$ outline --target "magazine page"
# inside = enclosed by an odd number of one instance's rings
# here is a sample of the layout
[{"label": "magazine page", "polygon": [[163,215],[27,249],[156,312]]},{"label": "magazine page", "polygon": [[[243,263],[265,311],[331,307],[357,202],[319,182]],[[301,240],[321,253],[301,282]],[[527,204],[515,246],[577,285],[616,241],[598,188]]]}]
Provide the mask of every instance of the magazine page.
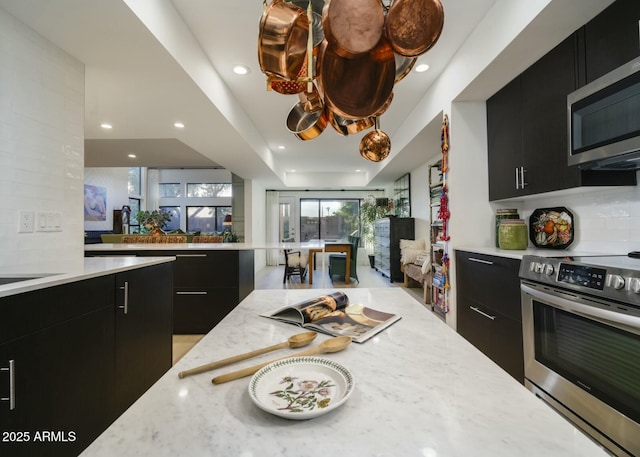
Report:
[{"label": "magazine page", "polygon": [[362,343],[389,326],[399,320],[400,316],[371,309],[360,304],[351,304],[341,310],[337,310],[317,320],[306,326],[313,329],[336,336],[342,335],[351,337],[354,342]]},{"label": "magazine page", "polygon": [[390,313],[383,312],[372,309],[360,304],[349,304],[348,296],[342,292],[334,292],[334,293],[306,300],[296,304],[283,307],[271,312],[262,314],[262,316],[280,320],[334,336],[350,336],[354,342],[362,343],[399,320],[400,316]]},{"label": "magazine page", "polygon": [[302,325],[311,323],[328,316],[335,311],[345,308],[349,301],[348,296],[342,292],[336,292],[331,294],[313,298],[296,304],[287,306],[270,313],[265,314],[262,316],[270,317],[295,323]]}]

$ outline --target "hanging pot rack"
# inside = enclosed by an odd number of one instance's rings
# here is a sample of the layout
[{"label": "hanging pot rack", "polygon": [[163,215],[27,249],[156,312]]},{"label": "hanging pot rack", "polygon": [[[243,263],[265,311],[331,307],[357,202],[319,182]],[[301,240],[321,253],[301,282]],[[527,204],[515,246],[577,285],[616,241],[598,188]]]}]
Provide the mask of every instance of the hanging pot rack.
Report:
[{"label": "hanging pot rack", "polygon": [[388,157],[391,147],[390,138],[380,128],[380,116],[387,110],[393,98],[393,89],[412,69],[418,57],[433,47],[439,38],[444,24],[444,12],[440,0],[273,0],[268,4],[263,0],[264,11],[260,22],[258,52],[261,70],[267,76],[267,90],[286,95],[298,95],[299,101],[293,106],[286,123],[290,132],[303,141],[315,139],[329,123],[339,135],[351,135],[373,127],[361,140],[359,149],[362,158],[378,162]]}]

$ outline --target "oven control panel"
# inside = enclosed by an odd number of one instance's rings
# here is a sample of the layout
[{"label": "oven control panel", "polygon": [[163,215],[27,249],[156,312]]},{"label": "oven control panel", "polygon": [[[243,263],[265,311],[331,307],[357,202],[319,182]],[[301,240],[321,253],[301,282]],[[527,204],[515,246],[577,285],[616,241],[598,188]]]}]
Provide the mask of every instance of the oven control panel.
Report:
[{"label": "oven control panel", "polygon": [[[558,258],[524,255],[522,261],[520,271],[520,278],[558,288],[615,300],[640,307],[640,259],[634,259],[633,262],[637,262],[637,269],[624,268],[607,264],[596,264],[594,259],[586,258],[594,263],[580,262],[566,258]],[[622,261],[626,260],[626,255]]]},{"label": "oven control panel", "polygon": [[603,290],[605,285],[606,273],[605,269],[584,265],[578,265],[561,263],[559,268],[557,281],[597,290]]}]

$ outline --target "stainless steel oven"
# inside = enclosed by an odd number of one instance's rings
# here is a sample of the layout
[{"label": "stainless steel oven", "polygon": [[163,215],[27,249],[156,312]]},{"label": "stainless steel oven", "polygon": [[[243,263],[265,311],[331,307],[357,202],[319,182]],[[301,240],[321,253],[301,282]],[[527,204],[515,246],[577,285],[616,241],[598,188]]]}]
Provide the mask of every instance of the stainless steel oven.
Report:
[{"label": "stainless steel oven", "polygon": [[640,456],[640,260],[625,256],[552,258],[524,256],[520,269],[525,363],[525,385],[614,454],[621,456]]}]

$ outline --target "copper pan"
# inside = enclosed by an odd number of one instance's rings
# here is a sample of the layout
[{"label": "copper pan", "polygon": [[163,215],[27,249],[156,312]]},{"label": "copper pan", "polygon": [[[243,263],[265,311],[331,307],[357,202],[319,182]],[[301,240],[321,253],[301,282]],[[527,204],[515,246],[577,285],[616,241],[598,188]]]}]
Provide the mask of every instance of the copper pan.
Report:
[{"label": "copper pan", "polygon": [[261,71],[268,75],[273,74],[278,75],[286,79],[295,79],[298,74],[306,56],[309,31],[309,25],[306,12],[302,9],[291,3],[281,0],[273,0],[264,11],[260,22],[258,48],[258,57]]},{"label": "copper pan", "polygon": [[328,121],[328,115],[324,109],[309,113],[305,111],[303,102],[298,102],[291,110],[286,120],[287,129],[297,137],[304,141],[311,140],[319,136],[326,128]]},{"label": "copper pan", "polygon": [[329,121],[335,131],[344,136],[355,134],[372,127],[375,121],[375,117],[370,117],[354,120],[346,119],[334,113],[327,107],[324,108],[328,113]]},{"label": "copper pan", "polygon": [[397,83],[403,79],[404,77],[408,75],[414,66],[417,59],[416,57],[406,57],[396,53],[395,52],[396,72],[395,83]]},{"label": "copper pan", "polygon": [[401,55],[408,57],[416,57],[426,52],[433,47],[439,38],[444,24],[444,12],[440,0],[394,0],[387,13],[385,20],[385,34],[394,50]]},{"label": "copper pan", "polygon": [[363,136],[359,145],[359,151],[362,157],[373,162],[379,162],[387,158],[391,149],[391,144],[390,139],[386,133],[377,128]]},{"label": "copper pan", "polygon": [[332,112],[344,118],[355,120],[370,117],[383,108],[393,90],[395,75],[395,62],[394,55],[386,39],[382,37],[381,41],[372,52],[353,58],[345,58],[338,55],[326,40],[321,44],[318,59],[319,72],[317,78],[320,92]]},{"label": "copper pan", "polygon": [[347,58],[354,57],[370,51],[378,44],[383,33],[384,25],[384,9],[380,0],[327,0],[324,5],[322,17],[322,25],[325,38],[338,56]]}]

